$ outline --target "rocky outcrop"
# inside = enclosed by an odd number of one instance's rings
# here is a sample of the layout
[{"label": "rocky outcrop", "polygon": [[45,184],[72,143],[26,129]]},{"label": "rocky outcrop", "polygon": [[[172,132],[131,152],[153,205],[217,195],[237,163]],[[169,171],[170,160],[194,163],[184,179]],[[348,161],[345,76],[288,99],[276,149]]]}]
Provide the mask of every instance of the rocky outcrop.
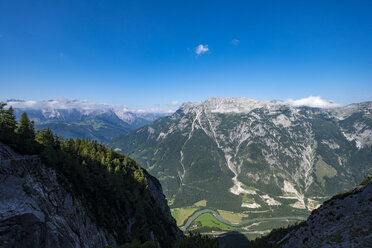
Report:
[{"label": "rocky outcrop", "polygon": [[8,147],[0,143],[0,247],[52,247],[56,248],[75,247],[101,247],[108,245],[115,247],[117,246],[113,235],[109,233],[105,230],[96,226],[87,214],[81,201],[75,198],[59,183],[55,170],[47,167],[41,162],[38,156],[22,156],[17,154]]},{"label": "rocky outcrop", "polygon": [[[171,215],[170,209],[164,194],[163,193],[161,185],[156,179],[147,173],[145,175],[147,182],[149,191],[151,195],[157,202],[158,203],[165,214],[169,221],[175,223],[174,219]],[[181,232],[179,229],[175,229],[174,233],[177,233],[181,234]]]},{"label": "rocky outcrop", "polygon": [[337,195],[330,200],[326,202],[318,209],[313,211],[311,215],[306,222],[302,223],[300,227],[290,232],[281,240],[276,243],[282,247],[367,247],[371,247],[372,241],[372,179],[366,185],[362,185],[351,191]]}]

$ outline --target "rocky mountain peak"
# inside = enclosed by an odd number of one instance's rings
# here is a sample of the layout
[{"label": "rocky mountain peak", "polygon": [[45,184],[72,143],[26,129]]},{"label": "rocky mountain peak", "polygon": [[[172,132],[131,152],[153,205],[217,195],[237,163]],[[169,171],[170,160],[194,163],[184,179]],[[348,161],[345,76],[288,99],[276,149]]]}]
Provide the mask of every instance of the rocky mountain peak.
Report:
[{"label": "rocky mountain peak", "polygon": [[213,113],[248,113],[254,109],[261,108],[274,108],[280,105],[285,104],[281,101],[275,100],[268,101],[262,100],[256,100],[251,98],[239,97],[221,98],[223,97],[212,97],[202,102],[190,102],[183,104],[180,108],[184,113],[191,111],[198,111],[202,110]]}]

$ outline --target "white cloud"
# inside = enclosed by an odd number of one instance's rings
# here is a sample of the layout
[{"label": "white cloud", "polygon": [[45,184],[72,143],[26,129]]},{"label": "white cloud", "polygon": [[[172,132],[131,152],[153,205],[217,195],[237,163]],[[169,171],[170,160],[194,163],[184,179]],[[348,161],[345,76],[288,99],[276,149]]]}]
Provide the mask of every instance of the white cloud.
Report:
[{"label": "white cloud", "polygon": [[290,99],[288,99],[284,102],[286,103],[293,106],[297,107],[304,106],[316,108],[330,108],[339,107],[340,105],[332,101],[323,99],[319,96],[310,96],[308,97],[296,100]]},{"label": "white cloud", "polygon": [[234,39],[230,42],[234,45],[238,45],[240,41],[241,40],[235,39]]},{"label": "white cloud", "polygon": [[177,101],[172,101],[166,105],[170,106],[174,106],[172,107],[179,105],[179,102]]},{"label": "white cloud", "polygon": [[209,51],[208,45],[205,45],[201,44],[197,46],[195,50],[195,53],[198,55],[205,53]]}]

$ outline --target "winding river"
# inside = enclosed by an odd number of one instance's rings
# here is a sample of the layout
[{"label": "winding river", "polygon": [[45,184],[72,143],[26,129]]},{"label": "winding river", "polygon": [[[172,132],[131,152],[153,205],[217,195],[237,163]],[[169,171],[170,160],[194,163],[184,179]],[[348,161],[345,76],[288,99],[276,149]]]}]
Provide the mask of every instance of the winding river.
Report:
[{"label": "winding river", "polygon": [[260,218],[248,219],[244,220],[239,223],[235,224],[231,223],[220,216],[218,212],[210,209],[204,209],[202,210],[196,211],[195,213],[188,218],[185,224],[185,225],[179,228],[183,231],[185,231],[191,224],[196,218],[205,213],[210,213],[218,220],[228,225],[236,227],[244,226],[255,223],[256,222],[262,221],[279,220],[297,220],[301,221],[306,220],[306,218],[301,216],[292,216],[274,217]]}]

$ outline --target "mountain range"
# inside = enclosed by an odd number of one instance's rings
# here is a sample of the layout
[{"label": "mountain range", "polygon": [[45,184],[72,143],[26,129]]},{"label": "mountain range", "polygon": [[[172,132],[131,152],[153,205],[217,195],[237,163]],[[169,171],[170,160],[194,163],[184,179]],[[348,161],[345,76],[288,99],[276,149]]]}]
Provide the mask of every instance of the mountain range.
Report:
[{"label": "mountain range", "polygon": [[[288,101],[262,101],[245,98],[216,98],[197,103],[185,103],[173,115],[157,119],[152,123],[113,139],[109,144],[137,160],[153,175],[160,180],[170,205],[174,209],[189,209],[193,206],[215,210],[229,211],[242,214],[243,218],[263,218],[283,216],[298,216],[306,217],[310,211],[319,206],[324,200],[337,193],[355,186],[358,182],[372,171],[372,101],[342,106],[331,103],[311,107]],[[182,226],[184,222],[178,224]]]},{"label": "mountain range", "polygon": [[[98,142],[85,139],[63,140],[56,138],[50,130],[43,130],[35,134],[32,123],[23,115],[17,126],[12,111],[1,108],[0,115],[0,247],[122,247],[183,247],[226,247],[362,247],[367,247],[371,242],[371,214],[372,102],[353,104],[343,107],[330,103],[319,102],[311,107],[291,101],[260,101],[244,98],[212,98],[200,103],[186,103],[173,115],[160,118],[151,123],[112,140],[110,145],[124,152],[130,151],[146,166],[146,171],[134,160],[118,153]],[[184,236],[180,231],[197,231],[219,237],[214,239],[196,234]],[[250,242],[243,235],[251,239],[270,232],[269,235]],[[165,186],[168,203],[164,196],[160,182]],[[363,178],[365,178],[359,186],[349,191]],[[329,200],[334,191],[338,193]],[[147,170],[160,180],[150,175]]]},{"label": "mountain range", "polygon": [[25,111],[33,122],[34,121],[36,129],[49,128],[55,133],[66,138],[87,138],[104,142],[108,142],[112,138],[138,128],[151,122],[156,119],[170,114],[170,111],[157,109],[143,110],[130,110],[123,106],[117,106],[81,100],[60,99],[37,101],[27,101],[10,99],[4,102],[13,107],[17,118]]}]

